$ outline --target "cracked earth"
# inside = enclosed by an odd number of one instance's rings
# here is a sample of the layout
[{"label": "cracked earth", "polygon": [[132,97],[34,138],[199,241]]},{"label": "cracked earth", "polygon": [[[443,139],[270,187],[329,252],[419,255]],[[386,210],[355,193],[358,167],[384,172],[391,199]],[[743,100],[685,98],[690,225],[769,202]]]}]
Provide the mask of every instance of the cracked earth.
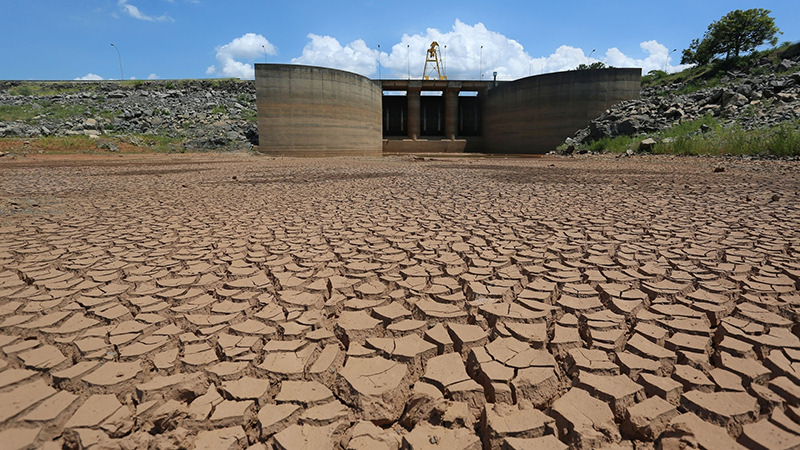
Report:
[{"label": "cracked earth", "polygon": [[31,157],[0,160],[0,440],[3,448],[397,449],[402,448],[790,448],[800,446],[800,165],[795,162],[656,157],[551,159],[405,158],[361,159],[279,159],[238,155],[152,155],[116,157]]}]

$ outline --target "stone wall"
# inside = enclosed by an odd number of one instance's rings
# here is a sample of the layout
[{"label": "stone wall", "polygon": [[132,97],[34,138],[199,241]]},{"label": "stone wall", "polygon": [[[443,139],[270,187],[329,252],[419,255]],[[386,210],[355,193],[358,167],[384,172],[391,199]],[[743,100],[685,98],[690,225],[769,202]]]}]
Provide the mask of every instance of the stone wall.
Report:
[{"label": "stone wall", "polygon": [[328,68],[294,65],[272,64],[256,64],[255,71],[256,98],[258,115],[259,152],[274,155],[311,156],[368,155],[381,156],[382,150],[381,89],[368,78],[352,73]]},{"label": "stone wall", "polygon": [[641,83],[641,69],[600,69],[596,70],[580,70],[539,75],[505,83],[489,91],[484,108],[484,134],[486,151],[492,153],[545,153],[553,150],[578,129],[585,127],[612,105],[621,101],[639,98]]}]

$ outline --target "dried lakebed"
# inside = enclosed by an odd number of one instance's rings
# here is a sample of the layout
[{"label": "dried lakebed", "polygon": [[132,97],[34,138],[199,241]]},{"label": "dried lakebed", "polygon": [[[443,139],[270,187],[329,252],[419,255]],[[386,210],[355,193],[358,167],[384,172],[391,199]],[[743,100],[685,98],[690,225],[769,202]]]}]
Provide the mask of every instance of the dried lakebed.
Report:
[{"label": "dried lakebed", "polygon": [[163,155],[159,156],[6,158],[0,161],[0,440],[5,448],[507,448],[511,449],[669,446],[783,448],[800,445],[800,293],[800,167],[797,162],[654,157],[543,159],[279,159],[241,155]]}]

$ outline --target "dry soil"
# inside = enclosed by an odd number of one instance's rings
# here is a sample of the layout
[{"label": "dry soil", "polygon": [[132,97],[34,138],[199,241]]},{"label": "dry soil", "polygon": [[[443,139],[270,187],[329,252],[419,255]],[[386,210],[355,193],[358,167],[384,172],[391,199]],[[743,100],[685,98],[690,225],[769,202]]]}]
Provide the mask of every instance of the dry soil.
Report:
[{"label": "dry soil", "polygon": [[101,448],[567,448],[676,446],[782,448],[800,445],[800,165],[795,162],[658,157],[607,157],[523,159],[465,158],[300,159],[211,154],[206,155],[38,156],[0,158],[0,448]]}]

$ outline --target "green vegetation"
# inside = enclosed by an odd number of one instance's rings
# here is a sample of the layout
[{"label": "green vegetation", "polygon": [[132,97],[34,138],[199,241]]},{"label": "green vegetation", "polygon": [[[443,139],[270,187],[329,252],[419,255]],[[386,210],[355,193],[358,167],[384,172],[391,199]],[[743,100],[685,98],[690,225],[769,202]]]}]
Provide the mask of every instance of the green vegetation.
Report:
[{"label": "green vegetation", "polygon": [[213,114],[225,114],[229,111],[225,105],[218,105],[213,108],[211,112]]},{"label": "green vegetation", "polygon": [[85,153],[93,151],[97,149],[97,141],[93,140],[85,135],[73,135],[69,136],[50,136],[34,138],[26,138],[24,140],[17,138],[0,138],[0,146],[6,149],[12,149],[13,152],[15,148],[24,152],[37,151],[48,153]]},{"label": "green vegetation", "polygon": [[55,83],[28,82],[24,82],[16,86],[11,87],[8,91],[8,94],[20,96],[50,96],[74,93],[81,91],[78,87],[68,87]]},{"label": "green vegetation", "polygon": [[132,87],[136,88],[144,86],[147,82],[144,80],[123,80],[118,82],[120,87]]},{"label": "green vegetation", "polygon": [[717,21],[710,24],[702,39],[694,39],[689,47],[683,51],[681,64],[707,64],[714,58],[724,54],[727,61],[734,57],[739,57],[741,53],[751,52],[761,45],[768,43],[774,46],[778,43],[777,35],[781,33],[775,24],[769,10],[758,8],[743,10],[735,10],[727,14]]},{"label": "green vegetation", "polygon": [[583,63],[579,64],[576,68],[575,70],[583,70],[598,69],[613,68],[609,66],[608,65],[607,67],[605,63],[598,61],[588,65]]},{"label": "green vegetation", "polygon": [[[737,71],[756,76],[771,73],[787,73],[800,71],[800,64],[788,69],[776,71],[774,67],[778,65],[781,60],[793,57],[800,53],[800,43],[785,42],[779,47],[752,53],[748,55],[715,61],[706,65],[694,66],[679,72],[669,74],[660,70],[653,70],[642,77],[642,87],[655,87],[666,86],[676,83],[684,83],[683,87],[678,90],[664,90],[655,94],[686,94],[721,85],[726,74],[731,71]],[[760,60],[768,64],[759,64]]]},{"label": "green vegetation", "polygon": [[710,130],[702,134],[681,136],[674,139],[658,143],[654,148],[653,153],[659,153],[681,155],[731,155],[738,156],[747,155],[762,156],[769,155],[782,157],[791,156],[800,156],[800,122],[795,123],[785,123],[775,127],[761,130],[744,130],[738,127]]},{"label": "green vegetation", "polygon": [[78,116],[84,116],[87,110],[85,106],[77,105],[64,106],[47,101],[44,101],[34,104],[39,106],[32,107],[29,105],[0,105],[0,122],[18,121],[33,124],[39,123],[40,119],[46,118],[53,119],[69,119]]},{"label": "green vegetation", "polygon": [[726,127],[711,114],[697,120],[680,123],[668,129],[642,136],[627,136],[607,137],[590,143],[586,148],[596,152],[606,151],[614,153],[620,153],[630,150],[636,150],[642,139],[653,138],[658,142],[652,150],[656,154],[691,155],[747,155],[800,156],[800,121],[786,123],[772,128],[753,130],[745,130],[738,126]]},{"label": "green vegetation", "polygon": [[256,110],[250,109],[242,109],[241,112],[241,118],[251,123],[256,123],[257,121],[257,114]]},{"label": "green vegetation", "polygon": [[184,148],[181,144],[181,138],[160,134],[136,134],[129,136],[130,143],[139,147],[144,147],[152,149],[159,152],[183,152]]}]

